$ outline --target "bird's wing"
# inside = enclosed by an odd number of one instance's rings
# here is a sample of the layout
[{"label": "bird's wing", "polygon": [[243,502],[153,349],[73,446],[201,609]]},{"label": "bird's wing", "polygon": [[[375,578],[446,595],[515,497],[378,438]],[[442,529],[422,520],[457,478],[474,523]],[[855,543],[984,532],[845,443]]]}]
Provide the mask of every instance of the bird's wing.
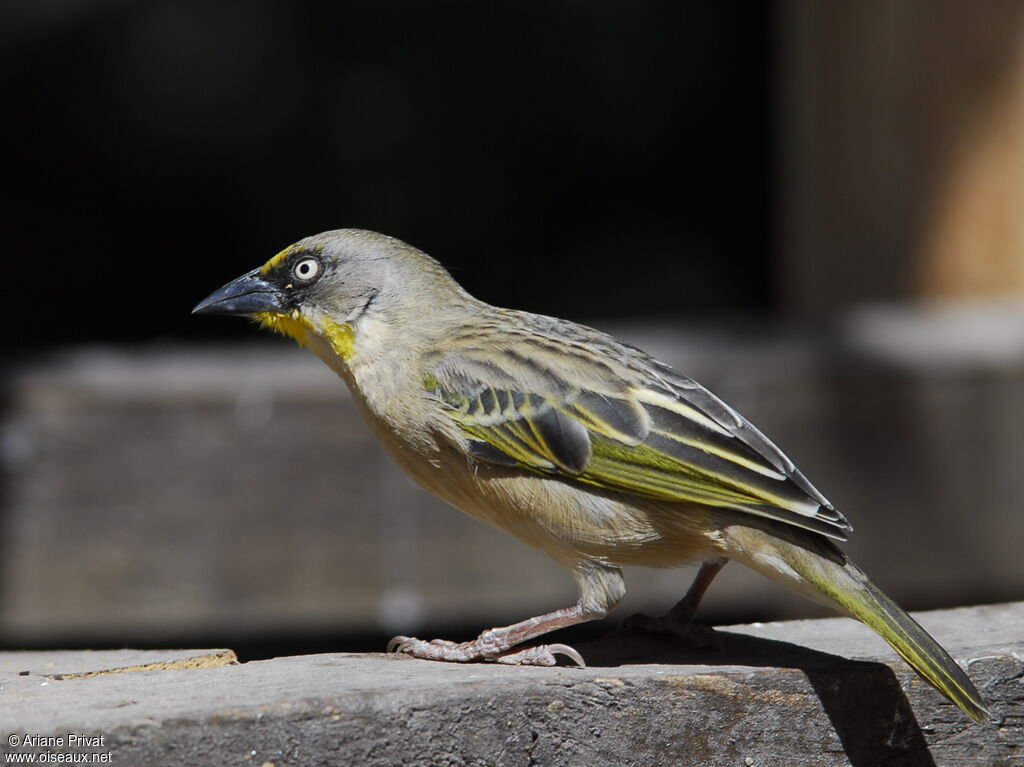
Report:
[{"label": "bird's wing", "polygon": [[[685,501],[730,508],[782,521],[844,541],[850,525],[808,481],[784,453],[739,414],[699,384],[644,356],[645,369],[613,390],[571,384],[547,366],[542,375],[520,376],[513,372],[524,364],[522,358],[502,360],[502,354],[492,349],[478,359],[471,355],[442,361],[425,381],[426,390],[467,439],[467,450],[475,459],[657,500],[673,502]],[[541,385],[524,385],[526,378]]]}]

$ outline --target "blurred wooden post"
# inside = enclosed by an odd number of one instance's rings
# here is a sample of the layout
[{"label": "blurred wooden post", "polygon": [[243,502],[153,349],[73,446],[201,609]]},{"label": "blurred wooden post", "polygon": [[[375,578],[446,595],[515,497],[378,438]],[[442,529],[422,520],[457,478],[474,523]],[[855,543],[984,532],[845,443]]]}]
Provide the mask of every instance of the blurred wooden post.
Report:
[{"label": "blurred wooden post", "polygon": [[785,0],[780,19],[780,105],[782,149],[781,248],[783,259],[781,294],[791,312],[813,316],[833,315],[851,304],[902,299],[993,297],[1024,294],[1024,2],[965,3],[958,0],[868,0],[856,3],[819,3],[812,0]]}]

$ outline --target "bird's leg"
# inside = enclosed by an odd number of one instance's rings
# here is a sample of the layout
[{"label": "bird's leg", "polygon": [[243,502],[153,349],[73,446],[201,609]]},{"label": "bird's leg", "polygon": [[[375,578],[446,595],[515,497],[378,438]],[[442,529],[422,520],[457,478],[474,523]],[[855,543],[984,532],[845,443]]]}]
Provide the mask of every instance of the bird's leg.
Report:
[{"label": "bird's leg", "polygon": [[522,621],[508,626],[493,628],[483,632],[474,640],[460,644],[446,640],[427,641],[411,637],[397,636],[390,640],[387,647],[388,652],[398,652],[424,659],[454,662],[489,661],[505,664],[551,666],[557,662],[556,655],[564,655],[581,667],[585,665],[582,656],[573,648],[563,644],[542,645],[516,650],[518,645],[554,630],[602,618],[620,601],[624,593],[624,585],[621,571],[614,566],[585,562],[574,567],[574,575],[580,588],[581,597],[575,605]]},{"label": "bird's leg", "polygon": [[695,632],[693,618],[706,591],[715,577],[728,561],[724,556],[703,562],[697,575],[684,596],[662,617],[654,617],[643,614],[636,614],[629,617],[622,623],[620,630],[627,631],[635,630],[671,634],[687,640],[693,640]]}]

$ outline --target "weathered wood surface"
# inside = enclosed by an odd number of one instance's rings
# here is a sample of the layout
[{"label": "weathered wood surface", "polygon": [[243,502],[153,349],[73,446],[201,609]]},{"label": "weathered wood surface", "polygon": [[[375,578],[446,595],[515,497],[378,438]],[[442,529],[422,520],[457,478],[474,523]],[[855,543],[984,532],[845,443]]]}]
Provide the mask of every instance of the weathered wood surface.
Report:
[{"label": "weathered wood surface", "polygon": [[[484,664],[450,665],[379,654],[343,654],[291,657],[232,666],[225,652],[168,653],[166,669],[123,672],[124,667],[160,663],[160,653],[0,654],[0,753],[20,753],[33,748],[11,745],[10,737],[102,736],[104,746],[84,750],[110,754],[110,764],[271,765],[473,765],[686,766],[746,765],[768,767],[903,765],[914,767],[1005,766],[1024,764],[1024,602],[924,613],[917,617],[966,667],[991,704],[993,720],[977,726],[900,663],[876,636],[852,620],[836,619],[728,627],[718,631],[718,647],[696,653],[660,637],[608,637],[579,648],[591,664],[586,668],[521,668]],[[70,677],[71,672],[106,668],[123,671]],[[220,661],[180,668],[192,656]]]}]

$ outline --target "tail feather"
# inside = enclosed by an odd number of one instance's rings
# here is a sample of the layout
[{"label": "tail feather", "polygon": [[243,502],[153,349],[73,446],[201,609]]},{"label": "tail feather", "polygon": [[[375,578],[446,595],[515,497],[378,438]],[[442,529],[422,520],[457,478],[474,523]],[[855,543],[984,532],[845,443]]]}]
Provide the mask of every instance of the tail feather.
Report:
[{"label": "tail feather", "polygon": [[855,565],[847,564],[843,571],[860,588],[850,589],[830,578],[816,584],[822,591],[845,608],[850,614],[874,630],[920,675],[978,723],[987,721],[989,714],[985,701],[968,676],[950,655],[909,615],[876,586]]},{"label": "tail feather", "polygon": [[867,575],[826,539],[796,530],[784,532],[782,538],[777,530],[769,531],[747,528],[741,531],[733,528],[730,536],[739,546],[734,556],[760,572],[820,602],[824,596],[828,603],[862,622],[874,630],[922,677],[978,723],[983,723],[990,717],[986,703],[967,675],[951,656],[909,615],[868,579]]}]

